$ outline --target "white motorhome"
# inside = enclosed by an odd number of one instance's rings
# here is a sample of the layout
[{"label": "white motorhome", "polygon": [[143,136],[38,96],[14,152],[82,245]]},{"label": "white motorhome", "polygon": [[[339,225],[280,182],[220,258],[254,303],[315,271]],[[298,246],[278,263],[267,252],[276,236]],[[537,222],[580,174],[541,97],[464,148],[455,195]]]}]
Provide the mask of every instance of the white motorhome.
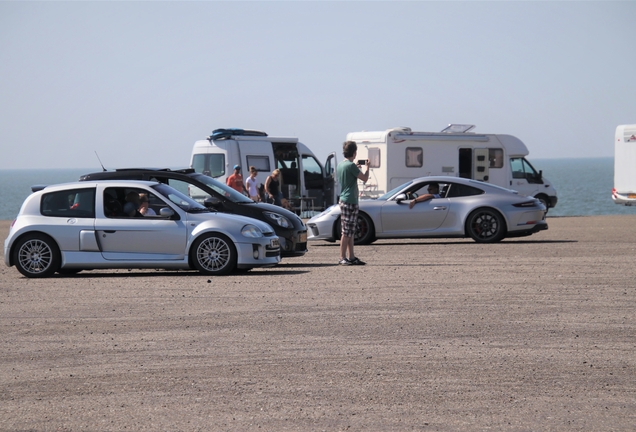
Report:
[{"label": "white motorhome", "polygon": [[524,195],[539,198],[548,208],[555,207],[557,200],[556,190],[543,175],[541,171],[537,172],[525,158],[529,153],[524,143],[514,136],[498,134],[476,134],[470,132],[475,125],[462,125],[452,124],[440,132],[416,132],[406,127],[373,132],[355,132],[347,134],[346,141],[356,141],[358,147],[357,160],[370,160],[370,176],[366,184],[360,184],[361,196],[371,198],[379,196],[411,179],[423,176],[437,175],[454,176],[479,180],[515,190]]},{"label": "white motorhome", "polygon": [[312,151],[295,137],[272,137],[261,131],[238,129],[216,129],[207,139],[196,141],[192,151],[190,166],[197,172],[205,174],[224,182],[232,174],[234,165],[240,165],[245,180],[249,174],[249,167],[254,166],[259,173],[257,177],[263,185],[272,171],[277,168],[281,171],[283,195],[300,211],[304,209],[321,210],[336,202],[337,185],[335,179],[336,158],[333,152],[328,157],[326,163],[322,165]]},{"label": "white motorhome", "polygon": [[614,187],[612,191],[612,198],[616,204],[629,206],[636,205],[636,124],[630,125],[621,125],[616,128],[615,136]]}]

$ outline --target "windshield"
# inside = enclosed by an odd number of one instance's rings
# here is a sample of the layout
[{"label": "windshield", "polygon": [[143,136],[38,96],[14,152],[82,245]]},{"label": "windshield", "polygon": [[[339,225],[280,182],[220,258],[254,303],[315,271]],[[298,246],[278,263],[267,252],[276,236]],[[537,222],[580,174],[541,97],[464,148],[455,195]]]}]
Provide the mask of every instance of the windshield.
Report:
[{"label": "windshield", "polygon": [[171,187],[162,183],[152,186],[159,194],[168,199],[183,210],[187,212],[210,212],[207,208],[182,193]]},{"label": "windshield", "polygon": [[413,182],[414,181],[409,181],[389,191],[383,195],[377,198],[377,200],[388,200],[391,196],[395,195],[398,191],[403,189],[412,184]]},{"label": "windshield", "polygon": [[193,178],[206,185],[212,189],[217,193],[227,199],[233,202],[238,203],[253,203],[254,201],[237,191],[231,187],[212,178],[206,175],[200,174],[190,176]]}]

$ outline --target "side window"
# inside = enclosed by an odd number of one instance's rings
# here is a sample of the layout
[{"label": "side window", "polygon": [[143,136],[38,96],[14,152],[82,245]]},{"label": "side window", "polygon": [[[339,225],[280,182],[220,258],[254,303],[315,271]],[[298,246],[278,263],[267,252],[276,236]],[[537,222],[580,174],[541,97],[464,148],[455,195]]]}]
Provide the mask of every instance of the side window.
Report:
[{"label": "side window", "polygon": [[503,166],[503,149],[495,148],[489,148],[489,160],[490,164],[489,167],[492,168],[502,168]]},{"label": "side window", "polygon": [[419,168],[423,166],[423,149],[418,147],[406,147],[406,167],[415,167]]},{"label": "side window", "polygon": [[45,216],[60,217],[95,218],[95,188],[85,189],[67,190],[58,192],[54,192],[43,195],[41,203],[41,214]]},{"label": "side window", "polygon": [[516,179],[524,179],[525,177],[523,162],[522,158],[511,158],[510,160],[510,164],[512,172],[512,177]]},{"label": "side window", "polygon": [[104,190],[104,213],[106,217],[111,218],[153,217],[159,215],[160,209],[167,206],[163,200],[159,198],[154,194],[150,193],[143,189],[116,187],[111,187]]},{"label": "side window", "polygon": [[268,156],[247,155],[246,158],[247,164],[247,168],[254,166],[258,172],[265,172],[270,173],[270,161]]},{"label": "side window", "polygon": [[483,194],[484,192],[477,188],[471,186],[460,184],[450,184],[446,194],[446,198],[451,198],[471,196]]},{"label": "side window", "polygon": [[192,167],[196,172],[213,177],[218,177],[225,174],[225,154],[194,154],[192,162]]},{"label": "side window", "polygon": [[370,163],[369,168],[380,168],[381,164],[381,155],[380,148],[369,148],[368,151],[368,156]]},{"label": "side window", "polygon": [[[433,193],[428,191],[429,184],[427,184],[429,183],[421,184],[414,190],[410,192],[411,196],[407,197],[410,199],[415,198],[419,196],[424,195],[431,193]],[[447,187],[447,185],[443,183],[438,183],[440,197],[444,198],[444,193]]]}]

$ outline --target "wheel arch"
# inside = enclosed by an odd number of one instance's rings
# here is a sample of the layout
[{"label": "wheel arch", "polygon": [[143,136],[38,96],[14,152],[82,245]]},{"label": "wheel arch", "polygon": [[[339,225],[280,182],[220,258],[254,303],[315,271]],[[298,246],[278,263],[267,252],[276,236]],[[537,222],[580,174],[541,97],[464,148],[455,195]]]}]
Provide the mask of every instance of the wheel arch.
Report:
[{"label": "wheel arch", "polygon": [[[371,233],[372,231],[371,237],[368,242],[371,243],[377,239],[375,233],[375,223],[373,219],[369,213],[364,211],[360,210],[357,216],[364,215],[368,220],[370,225]],[[335,241],[339,241],[341,238],[341,215],[339,215],[333,225],[333,230],[332,234]]]},{"label": "wheel arch", "polygon": [[26,231],[21,233],[21,234],[14,238],[8,251],[9,262],[10,266],[15,266],[14,257],[14,253],[16,245],[20,243],[20,240],[29,235],[39,235],[44,236],[50,239],[57,249],[61,255],[61,250],[58,242],[50,235],[42,231],[36,230],[31,231]]},{"label": "wheel arch", "polygon": [[188,262],[189,267],[193,269],[195,268],[192,259],[192,248],[202,236],[213,235],[219,235],[228,238],[232,242],[232,246],[236,249],[237,240],[230,234],[217,229],[210,229],[206,230],[199,231],[195,236],[193,236],[190,240],[187,250]]},{"label": "wheel arch", "polygon": [[551,200],[549,196],[544,193],[540,192],[541,193],[538,193],[533,197],[543,202],[546,207],[546,213],[549,208],[550,208]]},{"label": "wheel arch", "polygon": [[496,212],[502,219],[504,224],[505,233],[507,234],[508,230],[509,222],[507,217],[500,210],[495,207],[487,206],[480,206],[468,211],[463,221],[464,233],[465,237],[470,237],[468,230],[468,223],[471,215],[477,211],[484,210],[488,210]]}]

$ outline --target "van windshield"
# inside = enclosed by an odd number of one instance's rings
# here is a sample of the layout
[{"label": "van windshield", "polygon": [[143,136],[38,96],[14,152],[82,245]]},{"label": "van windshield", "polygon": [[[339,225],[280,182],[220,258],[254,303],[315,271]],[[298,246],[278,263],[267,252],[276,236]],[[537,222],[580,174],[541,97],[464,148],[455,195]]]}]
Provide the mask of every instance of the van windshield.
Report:
[{"label": "van windshield", "polygon": [[225,173],[225,154],[194,154],[192,161],[192,167],[196,172],[213,177],[223,176]]}]

